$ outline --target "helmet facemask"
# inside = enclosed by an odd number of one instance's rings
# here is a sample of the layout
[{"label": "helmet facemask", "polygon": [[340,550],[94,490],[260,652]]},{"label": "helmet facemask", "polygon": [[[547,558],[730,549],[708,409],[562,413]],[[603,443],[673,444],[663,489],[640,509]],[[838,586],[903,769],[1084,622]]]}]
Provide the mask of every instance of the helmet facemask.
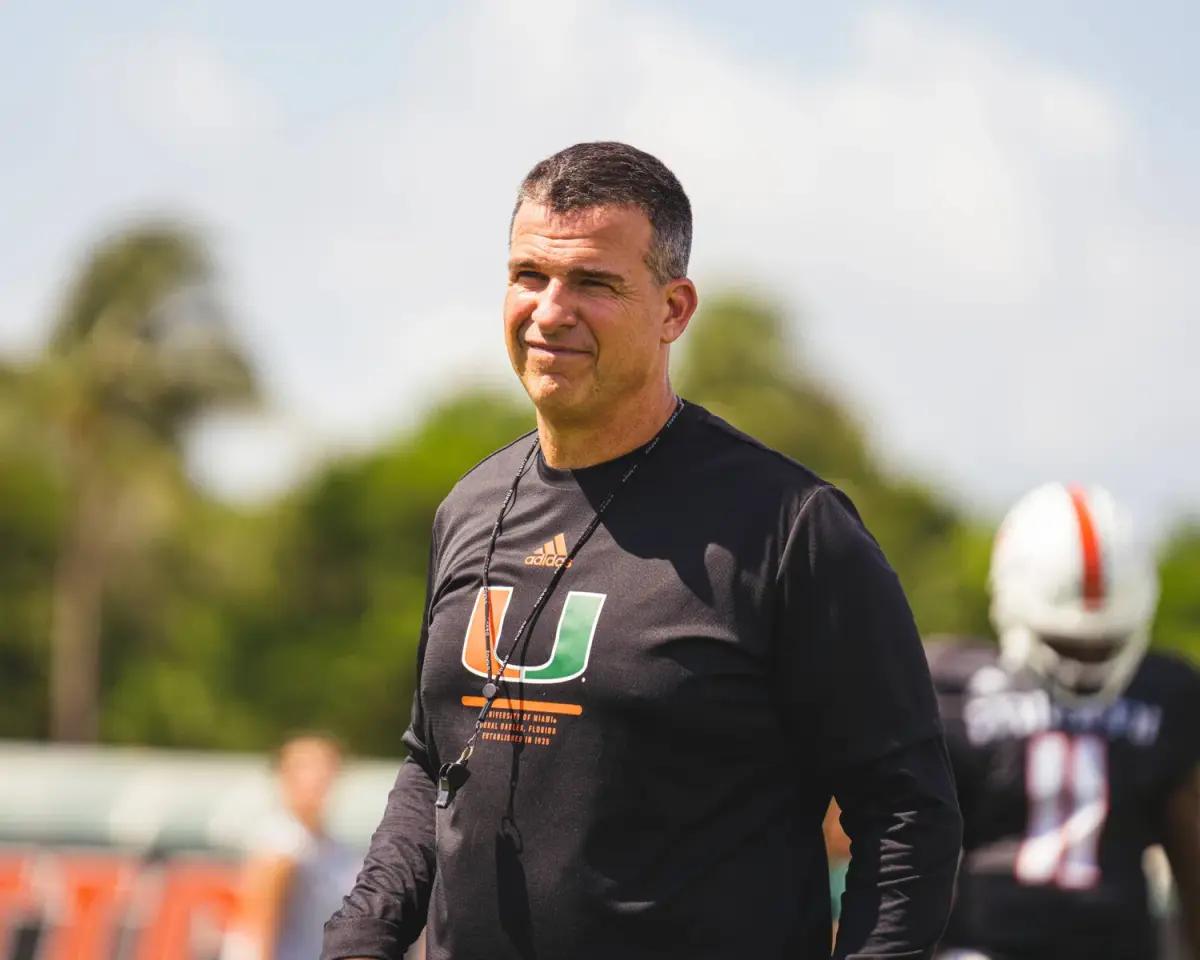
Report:
[{"label": "helmet facemask", "polygon": [[[1006,660],[1016,666],[1027,668],[1048,684],[1056,699],[1076,705],[1091,703],[1106,703],[1118,698],[1127,686],[1144,654],[1149,642],[1149,634],[1143,630],[1117,637],[1066,638],[1040,635],[1023,627],[1017,627],[1006,632],[1002,640]],[[1015,648],[1024,651],[1018,656],[1012,655]],[[1095,649],[1090,656],[1085,652],[1089,646]]]}]

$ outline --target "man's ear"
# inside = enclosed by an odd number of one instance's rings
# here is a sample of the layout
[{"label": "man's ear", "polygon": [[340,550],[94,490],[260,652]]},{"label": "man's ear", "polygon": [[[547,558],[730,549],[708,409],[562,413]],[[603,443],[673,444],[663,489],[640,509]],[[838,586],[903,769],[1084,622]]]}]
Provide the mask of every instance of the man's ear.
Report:
[{"label": "man's ear", "polygon": [[670,344],[680,337],[688,325],[698,306],[698,293],[693,282],[686,278],[679,278],[669,282],[666,288],[666,313],[663,321],[661,338],[663,343]]}]

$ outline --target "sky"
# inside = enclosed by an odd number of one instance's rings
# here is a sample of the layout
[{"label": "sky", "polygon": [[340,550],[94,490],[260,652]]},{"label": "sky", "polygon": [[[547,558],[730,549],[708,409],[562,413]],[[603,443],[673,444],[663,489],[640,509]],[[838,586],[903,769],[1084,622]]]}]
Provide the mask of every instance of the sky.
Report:
[{"label": "sky", "polygon": [[202,481],[228,497],[252,500],[280,490],[323,456],[388,439],[439,398],[469,383],[510,383],[499,327],[508,214],[517,182],[536,160],[576,140],[624,139],[658,155],[680,176],[696,211],[692,274],[704,295],[733,285],[782,305],[794,322],[802,356],[852,402],[886,460],[989,516],[1043,479],[1105,482],[1154,530],[1182,511],[1200,511],[1200,392],[1192,372],[1200,352],[1196,268],[1200,261],[1200,72],[1188,39],[1200,34],[1200,5],[1180,3],[1012,2],[761,3],[714,0],[465,0],[459,4],[158,2],[59,5],[5,0],[0,18],[0,353],[30,357],[41,347],[63,286],[96,240],[147,215],[193,221],[216,253],[221,295],[262,375],[268,406],[256,419],[222,417],[198,433],[192,459]]}]

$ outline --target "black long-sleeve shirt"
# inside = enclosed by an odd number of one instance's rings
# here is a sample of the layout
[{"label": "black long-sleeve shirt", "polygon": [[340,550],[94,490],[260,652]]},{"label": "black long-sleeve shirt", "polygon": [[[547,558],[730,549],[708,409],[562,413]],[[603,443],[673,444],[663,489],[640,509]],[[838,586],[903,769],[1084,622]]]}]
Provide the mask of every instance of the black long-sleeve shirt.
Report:
[{"label": "black long-sleeve shirt", "polygon": [[[481,463],[458,484],[437,513],[414,718],[403,739],[409,750],[356,886],[327,925],[323,958],[397,958],[427,922],[429,958],[703,957],[829,957],[828,878],[820,823],[831,795],[837,794],[852,843],[852,860],[835,957],[927,957],[946,920],[958,850],[960,823],[924,655],[897,579],[846,498],[795,463],[749,439],[697,406],[688,406],[616,499],[518,648],[471,762],[471,776],[446,809],[433,805],[438,767],[456,756],[474,725],[486,672],[480,569],[495,514],[532,438],[525,437]],[[501,657],[556,566],[640,451],[585,470],[555,471],[536,455],[505,518],[491,568],[493,622]]]}]

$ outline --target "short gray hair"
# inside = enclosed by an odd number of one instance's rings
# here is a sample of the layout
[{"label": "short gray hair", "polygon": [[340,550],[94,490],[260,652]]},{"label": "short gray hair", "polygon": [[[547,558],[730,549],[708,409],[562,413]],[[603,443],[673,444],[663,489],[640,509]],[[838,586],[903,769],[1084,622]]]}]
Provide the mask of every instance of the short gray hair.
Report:
[{"label": "short gray hair", "polygon": [[513,220],[523,201],[545,204],[556,215],[601,206],[635,206],[645,214],[652,227],[652,237],[645,263],[659,284],[686,276],[692,240],[692,219],[690,202],[678,180],[664,164],[652,155],[620,142],[588,142],[573,145],[539,162],[522,181],[513,213]]}]

